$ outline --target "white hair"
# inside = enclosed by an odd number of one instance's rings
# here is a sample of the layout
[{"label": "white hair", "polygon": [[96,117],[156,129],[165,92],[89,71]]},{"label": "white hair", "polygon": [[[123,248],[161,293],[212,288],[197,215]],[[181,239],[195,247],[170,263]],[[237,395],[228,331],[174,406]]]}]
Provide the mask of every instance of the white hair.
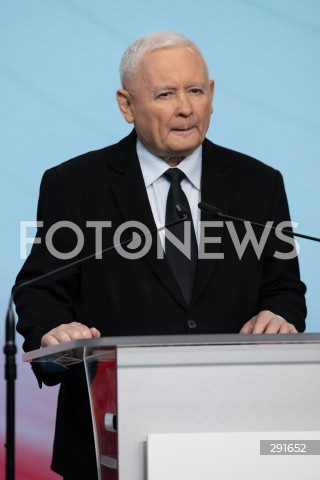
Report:
[{"label": "white hair", "polygon": [[132,85],[135,81],[138,75],[140,61],[145,54],[152,51],[164,48],[177,47],[184,46],[191,49],[199,55],[203,61],[206,71],[209,77],[208,67],[200,50],[190,39],[179,33],[168,31],[159,31],[161,32],[156,32],[140,37],[128,46],[123,55],[120,64],[120,75],[122,87],[128,89],[129,85],[132,89]]}]

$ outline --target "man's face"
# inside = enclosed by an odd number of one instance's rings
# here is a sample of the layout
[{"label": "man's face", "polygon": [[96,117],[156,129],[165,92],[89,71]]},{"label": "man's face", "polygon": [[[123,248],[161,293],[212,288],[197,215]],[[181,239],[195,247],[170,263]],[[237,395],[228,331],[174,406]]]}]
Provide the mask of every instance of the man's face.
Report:
[{"label": "man's face", "polygon": [[131,91],[121,90],[117,92],[119,106],[124,116],[129,123],[134,123],[137,134],[144,145],[153,153],[167,160],[174,158],[182,158],[192,153],[204,140],[208,127],[212,110],[213,88],[213,81],[209,81],[203,61],[197,53],[185,47],[165,48],[145,54],[140,63],[138,77]]}]

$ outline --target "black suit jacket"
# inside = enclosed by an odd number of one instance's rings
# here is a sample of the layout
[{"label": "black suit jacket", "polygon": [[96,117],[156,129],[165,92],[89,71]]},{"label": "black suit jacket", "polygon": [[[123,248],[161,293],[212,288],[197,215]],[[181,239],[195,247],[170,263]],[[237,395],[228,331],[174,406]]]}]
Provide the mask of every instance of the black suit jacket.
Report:
[{"label": "black suit jacket", "polygon": [[[91,259],[17,291],[15,299],[19,318],[17,330],[25,337],[24,350],[39,349],[41,336],[60,324],[76,321],[98,328],[103,336],[202,333],[238,333],[244,323],[261,310],[270,310],[292,323],[302,332],[305,327],[305,287],[300,281],[297,259],[281,260],[274,258],[273,253],[289,251],[293,248],[271,234],[259,260],[250,245],[240,260],[225,226],[207,228],[206,236],[222,237],[222,244],[208,244],[206,250],[224,254],[224,259],[217,260],[199,259],[192,302],[187,306],[165,258],[157,259],[155,238],[147,255],[138,260],[127,260],[116,252],[102,254],[102,259]],[[96,251],[96,233],[94,228],[86,226],[86,221],[111,221],[111,227],[103,228],[103,247],[113,244],[113,233],[125,221],[138,220],[152,230],[155,225],[136,152],[136,136],[135,131],[115,145],[77,157],[47,171],[42,180],[38,209],[38,220],[44,222],[37,235],[41,240],[41,244],[35,244],[16,281],[25,281],[61,266],[64,261],[53,257],[45,246],[45,238],[51,225],[61,220],[76,223],[84,233],[84,245],[78,257],[84,257]],[[281,173],[252,158],[204,140],[203,147],[201,200],[217,206],[225,213],[263,223],[272,220],[277,224],[290,218]],[[79,367],[64,375],[43,374],[36,368],[38,379],[50,385],[62,380],[59,398],[53,464],[53,469],[62,475],[82,479],[95,479],[95,459],[87,393],[83,369]],[[53,235],[53,245],[60,252],[71,252],[76,244],[76,234],[69,228],[61,228]],[[245,234],[244,226],[239,223],[236,227],[239,239]],[[213,221],[208,215],[202,214],[202,220]],[[256,230],[257,238],[262,234]]]}]

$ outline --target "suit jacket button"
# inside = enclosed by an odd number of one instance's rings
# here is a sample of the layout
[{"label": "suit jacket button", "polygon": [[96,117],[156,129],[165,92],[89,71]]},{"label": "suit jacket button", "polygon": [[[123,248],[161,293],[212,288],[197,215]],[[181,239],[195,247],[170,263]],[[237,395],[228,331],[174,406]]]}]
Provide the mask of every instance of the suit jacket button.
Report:
[{"label": "suit jacket button", "polygon": [[195,329],[197,327],[197,323],[196,320],[192,319],[189,319],[187,322],[188,327],[191,329]]}]

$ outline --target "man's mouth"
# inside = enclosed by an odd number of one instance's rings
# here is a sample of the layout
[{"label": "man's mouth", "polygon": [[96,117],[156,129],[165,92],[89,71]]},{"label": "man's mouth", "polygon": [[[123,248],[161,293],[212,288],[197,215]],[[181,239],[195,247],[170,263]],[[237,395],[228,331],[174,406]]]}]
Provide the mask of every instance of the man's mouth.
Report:
[{"label": "man's mouth", "polygon": [[192,127],[184,128],[173,128],[172,131],[176,132],[180,133],[178,132],[184,133],[189,132],[195,128],[194,126],[190,126]]}]

